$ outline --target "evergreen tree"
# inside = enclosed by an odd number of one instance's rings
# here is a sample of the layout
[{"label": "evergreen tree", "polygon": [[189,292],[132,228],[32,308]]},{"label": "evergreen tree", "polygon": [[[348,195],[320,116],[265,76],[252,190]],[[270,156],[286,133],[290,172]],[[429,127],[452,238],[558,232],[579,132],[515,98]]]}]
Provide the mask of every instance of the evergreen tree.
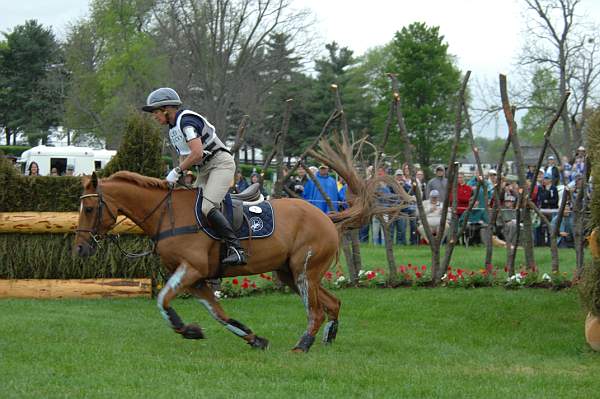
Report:
[{"label": "evergreen tree", "polygon": [[2,86],[0,93],[0,107],[3,111],[1,115],[3,119],[0,124],[7,129],[7,136],[21,132],[32,134],[34,138],[41,138],[46,142],[48,129],[58,124],[60,100],[56,99],[46,83],[49,72],[55,68],[59,58],[59,47],[50,28],[45,28],[34,20],[29,20],[25,24],[15,27],[11,33],[4,33],[6,43],[0,47],[0,79]]},{"label": "evergreen tree", "polygon": [[[446,160],[449,155],[451,146],[449,145],[453,132],[455,113],[454,105],[460,85],[460,74],[447,50],[448,46],[444,41],[444,36],[439,34],[439,27],[428,27],[425,23],[415,22],[396,33],[391,46],[392,58],[387,71],[397,73],[400,86],[400,93],[402,100],[402,110],[410,139],[415,148],[416,160],[425,168],[433,163]],[[388,86],[385,104],[389,105],[391,94]]]},{"label": "evergreen tree", "polygon": [[335,106],[335,101],[330,88],[331,84],[337,84],[348,121],[349,129],[354,132],[358,132],[369,126],[372,115],[372,102],[369,97],[369,93],[364,89],[367,82],[365,74],[359,67],[359,59],[355,58],[352,51],[346,47],[340,47],[335,41],[326,45],[328,56],[315,61],[315,68],[317,75],[312,104],[312,111],[318,125],[315,129],[315,136],[320,133],[320,129]]},{"label": "evergreen tree", "polygon": [[161,177],[164,175],[164,164],[161,156],[163,140],[160,127],[153,120],[151,116],[132,110],[129,114],[127,119],[120,146],[115,157],[107,164],[103,171],[103,175],[107,176],[117,171],[124,170],[136,172],[146,176]]}]

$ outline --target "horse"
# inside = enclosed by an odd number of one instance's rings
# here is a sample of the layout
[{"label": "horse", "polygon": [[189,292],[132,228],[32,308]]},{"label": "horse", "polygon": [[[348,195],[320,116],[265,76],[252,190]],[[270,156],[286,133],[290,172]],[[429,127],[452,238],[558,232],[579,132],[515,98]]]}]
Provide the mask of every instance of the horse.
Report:
[{"label": "horse", "polygon": [[[170,303],[179,293],[186,292],[199,299],[211,316],[231,332],[244,340],[253,348],[266,349],[270,343],[266,338],[260,337],[242,323],[228,316],[219,303],[208,281],[215,278],[252,275],[276,271],[280,280],[300,296],[308,316],[308,326],[292,350],[296,352],[308,352],[327,315],[328,320],[324,329],[323,343],[330,344],[336,339],[341,302],[321,285],[322,277],[338,255],[339,239],[338,231],[332,219],[310,203],[299,199],[284,198],[271,200],[276,225],[272,235],[266,238],[241,241],[250,255],[247,265],[222,268],[220,264],[220,242],[199,231],[163,235],[164,239],[155,240],[155,250],[170,275],[168,280],[157,296],[157,304],[161,314],[174,331],[187,339],[205,339],[203,329],[195,324],[185,324]],[[166,181],[126,171],[121,171],[100,180],[95,173],[83,179],[83,193],[80,198],[80,211],[73,250],[80,256],[85,257],[94,253],[98,242],[107,236],[107,232],[117,224],[117,215],[124,215],[140,227],[147,236],[156,238],[162,232],[196,224],[194,209],[196,190],[173,189]]]}]

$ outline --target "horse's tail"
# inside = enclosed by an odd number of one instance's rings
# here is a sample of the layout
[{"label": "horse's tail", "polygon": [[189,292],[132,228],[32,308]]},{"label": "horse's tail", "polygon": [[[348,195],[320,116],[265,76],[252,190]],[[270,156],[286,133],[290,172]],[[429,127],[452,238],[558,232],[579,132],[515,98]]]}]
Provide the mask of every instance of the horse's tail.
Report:
[{"label": "horse's tail", "polygon": [[[341,176],[348,186],[347,195],[348,207],[341,211],[328,213],[329,218],[341,229],[349,229],[358,228],[368,223],[373,216],[386,214],[390,217],[394,217],[400,212],[410,198],[399,184],[391,176],[363,178],[359,175],[354,165],[354,159],[353,148],[343,135],[341,139],[334,137],[331,144],[323,138],[319,144],[319,150],[312,150],[309,154],[322,163],[327,165]],[[392,188],[393,194],[382,193],[381,186],[388,186]]]}]

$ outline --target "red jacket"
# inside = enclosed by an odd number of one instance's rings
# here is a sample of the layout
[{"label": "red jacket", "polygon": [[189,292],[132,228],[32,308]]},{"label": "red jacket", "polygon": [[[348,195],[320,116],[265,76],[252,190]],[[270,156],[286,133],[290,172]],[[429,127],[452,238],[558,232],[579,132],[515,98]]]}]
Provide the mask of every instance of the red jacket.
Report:
[{"label": "red jacket", "polygon": [[[461,215],[465,212],[469,205],[469,203],[472,193],[473,188],[466,184],[458,184],[457,189],[457,215]],[[452,198],[452,190],[449,197],[450,204],[452,204],[453,199]]]}]

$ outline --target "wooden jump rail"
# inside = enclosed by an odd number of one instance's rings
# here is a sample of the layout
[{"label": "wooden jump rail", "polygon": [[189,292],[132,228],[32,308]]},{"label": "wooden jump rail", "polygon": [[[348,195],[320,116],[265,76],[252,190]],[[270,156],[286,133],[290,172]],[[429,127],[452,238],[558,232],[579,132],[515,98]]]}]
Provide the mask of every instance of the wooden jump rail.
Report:
[{"label": "wooden jump rail", "polygon": [[15,280],[0,280],[0,298],[23,298],[46,299],[77,298],[112,298],[151,297],[152,293],[152,286],[151,279],[80,279],[67,280],[45,279],[19,279]]},{"label": "wooden jump rail", "polygon": [[[48,279],[16,279],[14,280],[0,280],[0,298],[33,298],[37,299],[48,298],[56,299],[63,298],[103,298],[152,297],[152,284],[151,279],[70,279],[66,280]],[[27,233],[36,234],[57,234],[74,233],[78,222],[78,212],[2,212],[0,216],[0,233],[13,234]],[[141,234],[142,230],[129,220],[125,220],[117,226],[112,233],[119,234]],[[120,216],[119,221],[124,217]]]},{"label": "wooden jump rail", "polygon": [[[74,232],[77,226],[79,212],[5,212],[0,214],[0,233],[28,233],[37,234],[44,233],[61,234]],[[142,234],[142,230],[138,227],[130,220],[128,219],[119,224],[112,233],[121,234]],[[119,216],[118,221],[124,220],[124,216]]]}]

